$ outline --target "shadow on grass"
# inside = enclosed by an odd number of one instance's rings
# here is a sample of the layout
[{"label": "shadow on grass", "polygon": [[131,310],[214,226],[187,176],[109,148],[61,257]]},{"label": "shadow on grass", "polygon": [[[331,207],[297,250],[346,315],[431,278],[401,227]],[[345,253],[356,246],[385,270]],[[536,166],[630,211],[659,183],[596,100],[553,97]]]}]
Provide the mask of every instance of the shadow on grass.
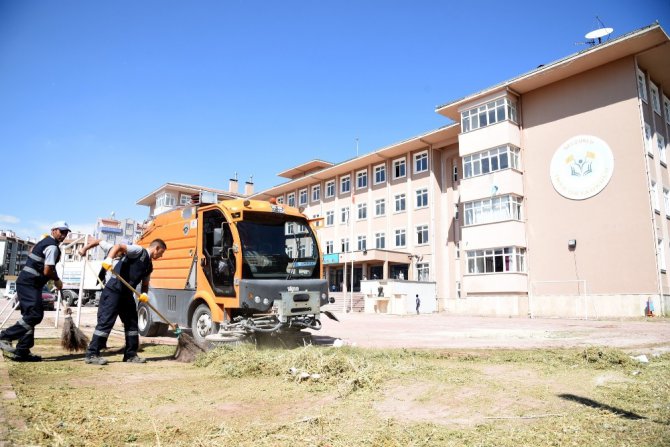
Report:
[{"label": "shadow on grass", "polygon": [[636,420],[647,419],[646,417],[638,415],[638,414],[598,402],[591,399],[571,394],[559,394],[558,396],[563,399],[579,403],[592,408],[605,410],[617,415],[626,419]]}]

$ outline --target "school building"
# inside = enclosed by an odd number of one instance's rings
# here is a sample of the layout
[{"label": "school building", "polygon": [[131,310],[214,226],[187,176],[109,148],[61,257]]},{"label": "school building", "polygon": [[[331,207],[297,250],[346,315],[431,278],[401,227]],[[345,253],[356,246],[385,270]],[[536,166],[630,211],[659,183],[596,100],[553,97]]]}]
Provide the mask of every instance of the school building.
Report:
[{"label": "school building", "polygon": [[338,164],[313,159],[279,174],[288,181],[251,196],[302,207],[308,216],[323,218],[318,235],[324,254],[323,261],[329,284],[336,291],[361,293],[361,283],[410,281],[434,283],[436,309],[456,314],[572,317],[641,316],[652,309],[657,314],[670,312],[670,281],[667,270],[670,245],[670,177],[667,166],[667,147],[670,140],[670,40],[659,24],[652,25],[604,42],[504,82],[437,107],[436,112],[445,117],[446,126]]}]

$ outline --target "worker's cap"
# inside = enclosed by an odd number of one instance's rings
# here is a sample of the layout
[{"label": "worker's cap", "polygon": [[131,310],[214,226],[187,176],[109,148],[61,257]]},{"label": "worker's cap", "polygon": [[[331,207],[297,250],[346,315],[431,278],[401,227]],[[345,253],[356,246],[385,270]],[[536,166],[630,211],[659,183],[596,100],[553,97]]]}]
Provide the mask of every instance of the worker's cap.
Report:
[{"label": "worker's cap", "polygon": [[62,231],[70,231],[70,229],[68,225],[65,221],[56,221],[51,225],[51,229],[58,229]]}]

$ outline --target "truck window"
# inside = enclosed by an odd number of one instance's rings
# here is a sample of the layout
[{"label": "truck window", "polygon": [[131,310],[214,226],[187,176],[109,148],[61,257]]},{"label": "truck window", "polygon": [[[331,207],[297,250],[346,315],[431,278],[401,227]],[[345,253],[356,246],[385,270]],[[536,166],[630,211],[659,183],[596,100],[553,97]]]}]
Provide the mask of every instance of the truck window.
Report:
[{"label": "truck window", "polygon": [[236,223],[240,238],[243,260],[243,268],[242,277],[246,279],[259,279],[264,278],[283,279],[318,278],[320,274],[318,248],[315,236],[305,218],[283,214],[247,212],[244,215],[244,220]]},{"label": "truck window", "polygon": [[203,255],[205,258],[205,264],[203,268],[208,281],[217,295],[224,296],[235,296],[235,292],[233,287],[235,270],[235,256],[232,250],[232,234],[228,223],[220,210],[212,210],[204,213],[203,224]]}]

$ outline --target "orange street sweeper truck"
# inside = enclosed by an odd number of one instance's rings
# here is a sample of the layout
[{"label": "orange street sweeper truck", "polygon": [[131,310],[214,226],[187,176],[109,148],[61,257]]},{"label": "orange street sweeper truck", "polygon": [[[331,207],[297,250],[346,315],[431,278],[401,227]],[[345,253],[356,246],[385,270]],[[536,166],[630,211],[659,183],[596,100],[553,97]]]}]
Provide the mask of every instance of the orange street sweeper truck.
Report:
[{"label": "orange street sweeper truck", "polygon": [[[195,341],[204,346],[267,334],[289,337],[307,333],[303,329],[320,329],[321,306],[329,302],[327,283],[322,277],[323,268],[318,242],[310,222],[298,209],[265,201],[236,199],[207,204],[190,205],[158,215],[149,223],[138,244],[146,247],[156,238],[164,239],[168,248],[163,257],[155,261],[149,292],[150,302],[167,319],[183,328],[191,328]],[[147,305],[138,303],[140,333],[145,336],[161,335],[169,328]]]}]

